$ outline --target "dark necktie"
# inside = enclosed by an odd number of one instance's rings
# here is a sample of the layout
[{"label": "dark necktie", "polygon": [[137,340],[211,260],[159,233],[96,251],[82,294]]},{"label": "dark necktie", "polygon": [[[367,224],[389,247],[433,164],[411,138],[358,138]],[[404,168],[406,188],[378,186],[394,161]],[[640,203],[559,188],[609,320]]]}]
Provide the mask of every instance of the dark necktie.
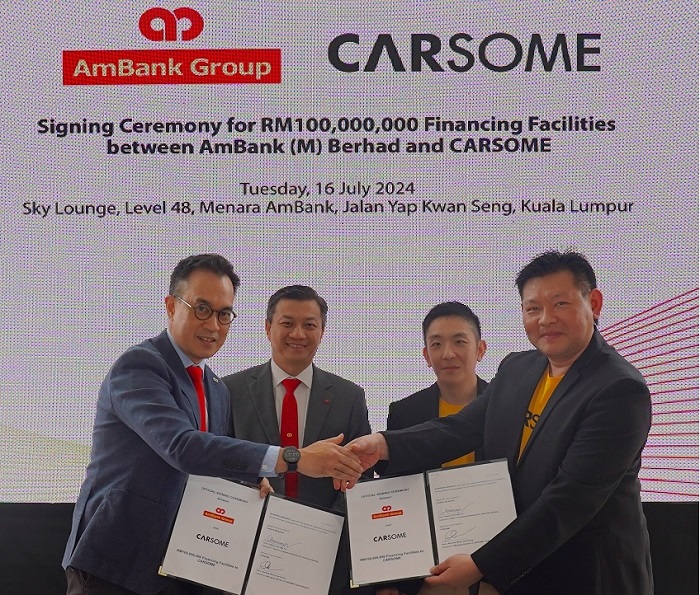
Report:
[{"label": "dark necktie", "polygon": [[199,429],[204,432],[207,432],[206,411],[206,400],[203,381],[203,370],[198,366],[188,366],[187,371],[194,385],[198,397],[201,423]]},{"label": "dark necktie", "polygon": [[[299,447],[298,434],[298,415],[297,402],[294,393],[295,389],[302,383],[299,379],[291,378],[287,378],[281,382],[286,390],[282,406],[282,410],[280,428],[280,443],[282,447],[290,446]],[[298,488],[298,474],[294,472],[285,474],[285,491],[286,495],[293,498],[297,498]]]}]

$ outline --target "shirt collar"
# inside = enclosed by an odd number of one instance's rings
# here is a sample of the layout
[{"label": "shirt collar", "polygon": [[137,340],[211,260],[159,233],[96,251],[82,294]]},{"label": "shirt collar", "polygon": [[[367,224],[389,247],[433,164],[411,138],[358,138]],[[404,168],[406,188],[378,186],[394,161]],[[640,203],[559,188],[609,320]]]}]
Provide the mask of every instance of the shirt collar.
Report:
[{"label": "shirt collar", "polygon": [[179,348],[171,334],[169,329],[167,329],[167,335],[171,343],[183,364],[185,368],[195,365],[199,367],[204,371],[206,363],[205,364],[206,360],[202,360],[199,364],[196,364]]},{"label": "shirt collar", "polygon": [[274,360],[271,359],[271,369],[273,381],[273,387],[279,385],[284,379],[292,377],[297,378],[310,390],[313,377],[313,364],[311,364],[296,376],[292,376],[286,372],[276,364]]}]

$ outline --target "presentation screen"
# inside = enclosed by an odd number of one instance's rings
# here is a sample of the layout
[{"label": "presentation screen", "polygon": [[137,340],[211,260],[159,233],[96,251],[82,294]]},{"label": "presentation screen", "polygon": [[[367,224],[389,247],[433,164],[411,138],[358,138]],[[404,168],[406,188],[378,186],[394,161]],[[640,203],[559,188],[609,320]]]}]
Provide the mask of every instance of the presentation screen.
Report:
[{"label": "presentation screen", "polygon": [[528,349],[514,277],[533,256],[550,249],[581,251],[592,262],[604,300],[599,326],[602,336],[643,373],[653,396],[653,422],[640,473],[644,501],[693,501],[698,495],[698,282],[697,5],[692,2],[397,1],[252,2],[6,2],[0,4],[0,25],[5,51],[0,62],[3,208],[0,217],[3,364],[0,373],[0,502],[71,502],[76,498],[88,459],[98,389],[111,364],[127,348],[165,329],[164,299],[174,264],[189,254],[216,251],[229,259],[242,280],[227,344],[208,363],[221,376],[267,361],[271,354],[264,328],[266,301],[280,286],[311,285],[329,302],[328,324],[315,360],[319,366],[364,387],[373,430],[385,429],[388,404],[436,381],[422,356],[421,320],[434,304],[452,299],[466,303],[478,314],[488,349],[476,372],[488,381],[508,352]]}]

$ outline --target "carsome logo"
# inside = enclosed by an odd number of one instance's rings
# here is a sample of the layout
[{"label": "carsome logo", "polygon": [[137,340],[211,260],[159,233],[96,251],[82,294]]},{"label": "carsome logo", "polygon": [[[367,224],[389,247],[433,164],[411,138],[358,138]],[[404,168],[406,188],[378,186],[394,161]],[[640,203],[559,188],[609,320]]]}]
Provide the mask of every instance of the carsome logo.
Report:
[{"label": "carsome logo", "polygon": [[[202,17],[196,10],[186,7],[177,8],[172,12],[164,8],[154,7],[144,12],[139,19],[139,28],[144,37],[152,41],[178,41],[178,27],[182,41],[189,41],[199,36],[204,28],[204,21]],[[185,24],[189,21],[189,28],[179,28],[180,24]]]}]

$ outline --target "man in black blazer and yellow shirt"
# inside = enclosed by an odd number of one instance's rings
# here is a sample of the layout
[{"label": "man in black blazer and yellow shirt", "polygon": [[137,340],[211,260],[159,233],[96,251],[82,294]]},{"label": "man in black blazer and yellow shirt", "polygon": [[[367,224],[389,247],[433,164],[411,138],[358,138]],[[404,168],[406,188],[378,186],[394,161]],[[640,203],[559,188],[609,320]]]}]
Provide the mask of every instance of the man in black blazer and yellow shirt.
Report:
[{"label": "man in black blazer and yellow shirt", "polygon": [[[476,375],[476,366],[485,354],[487,346],[481,335],[481,326],[478,316],[465,304],[455,301],[441,303],[431,308],[421,324],[424,339],[423,356],[428,365],[435,373],[437,381],[428,387],[390,404],[387,420],[387,430],[397,430],[407,428],[434,419],[457,413],[484,391],[488,383]],[[423,583],[422,578],[377,587],[375,595],[413,595],[419,591]],[[454,460],[443,463],[442,467],[466,464],[475,461],[476,453],[471,452]],[[381,476],[386,469],[386,462],[380,460],[375,469]],[[473,591],[478,592],[476,585]]]},{"label": "man in black blazer and yellow shirt", "polygon": [[390,459],[389,470],[407,473],[429,468],[483,445],[484,459],[507,458],[518,516],[511,524],[471,555],[461,554],[448,558],[432,569],[426,584],[464,589],[484,577],[501,593],[549,595],[650,595],[653,591],[648,532],[641,505],[639,475],[642,451],[650,428],[651,402],[649,391],[640,373],[603,340],[596,327],[603,301],[592,267],[582,255],[574,252],[549,252],[539,255],[521,270],[516,281],[521,296],[524,330],[536,350],[507,355],[486,391],[458,414],[404,430],[360,438],[351,446],[367,467],[380,459]]},{"label": "man in black blazer and yellow shirt", "polygon": [[[387,420],[387,430],[403,429],[433,419],[456,413],[482,393],[489,383],[476,375],[476,366],[483,358],[487,348],[486,342],[481,338],[481,327],[479,319],[471,309],[463,303],[452,301],[438,304],[429,311],[422,323],[424,341],[423,356],[429,367],[433,369],[437,379],[431,386],[390,404]],[[448,463],[454,465],[473,462],[475,456],[470,455]]]}]

